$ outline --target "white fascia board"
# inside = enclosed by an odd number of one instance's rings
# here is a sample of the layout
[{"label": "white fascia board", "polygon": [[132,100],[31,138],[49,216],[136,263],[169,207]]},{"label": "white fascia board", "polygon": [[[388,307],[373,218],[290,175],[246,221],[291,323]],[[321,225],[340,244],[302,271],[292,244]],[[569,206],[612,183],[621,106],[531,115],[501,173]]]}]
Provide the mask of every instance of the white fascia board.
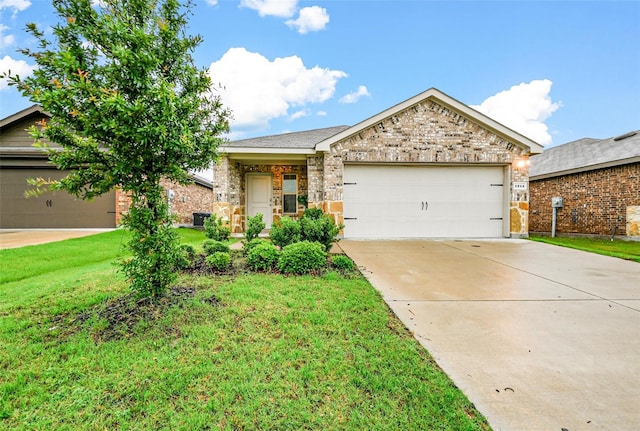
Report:
[{"label": "white fascia board", "polygon": [[458,112],[483,127],[491,130],[498,135],[513,141],[531,154],[537,154],[543,152],[543,146],[524,136],[510,129],[481,113],[434,88],[431,88],[419,94],[349,128],[317,144],[316,151],[328,152],[332,144],[349,137],[390,117],[395,114],[421,102],[432,99],[448,108]]},{"label": "white fascia board", "polygon": [[223,146],[219,148],[221,153],[230,154],[277,154],[285,157],[288,155],[312,155],[316,153],[316,149],[284,148],[269,148],[247,147],[235,147]]}]

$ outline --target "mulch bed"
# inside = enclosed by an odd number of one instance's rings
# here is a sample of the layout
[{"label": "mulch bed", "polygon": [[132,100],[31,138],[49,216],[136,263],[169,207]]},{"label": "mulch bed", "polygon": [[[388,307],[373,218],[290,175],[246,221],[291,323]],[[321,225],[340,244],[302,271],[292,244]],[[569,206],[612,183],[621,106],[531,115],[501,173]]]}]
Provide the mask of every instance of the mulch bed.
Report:
[{"label": "mulch bed", "polygon": [[[95,342],[102,342],[132,337],[135,332],[135,327],[140,321],[152,322],[162,318],[168,309],[174,307],[183,307],[186,300],[195,296],[196,289],[191,287],[174,286],[165,295],[159,298],[143,298],[139,299],[132,293],[113,299],[105,303],[98,304],[87,311],[72,317],[65,315],[54,316],[49,322],[49,331],[58,330],[64,335],[70,335],[77,332],[86,326],[90,331]],[[220,301],[214,296],[201,299],[204,302],[214,306],[221,306]],[[168,332],[174,333],[177,329],[167,328]]]}]

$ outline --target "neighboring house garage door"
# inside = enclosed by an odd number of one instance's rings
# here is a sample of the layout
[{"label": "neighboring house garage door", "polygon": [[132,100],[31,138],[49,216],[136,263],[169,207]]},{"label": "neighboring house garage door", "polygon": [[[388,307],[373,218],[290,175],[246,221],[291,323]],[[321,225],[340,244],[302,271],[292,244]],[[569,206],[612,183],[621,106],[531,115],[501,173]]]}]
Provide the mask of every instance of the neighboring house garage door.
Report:
[{"label": "neighboring house garage door", "polygon": [[83,201],[65,192],[48,192],[38,197],[24,198],[24,191],[28,188],[27,179],[38,177],[56,179],[62,178],[63,173],[53,169],[27,169],[1,168],[0,173],[0,227],[5,229],[14,228],[106,228],[115,227],[115,193],[111,192],[91,201]]},{"label": "neighboring house garage door", "polygon": [[377,165],[345,165],[344,180],[344,214],[345,222],[344,237],[349,238],[470,238],[501,237],[505,235],[507,209],[505,202],[504,168],[499,166],[464,166],[428,167]]}]

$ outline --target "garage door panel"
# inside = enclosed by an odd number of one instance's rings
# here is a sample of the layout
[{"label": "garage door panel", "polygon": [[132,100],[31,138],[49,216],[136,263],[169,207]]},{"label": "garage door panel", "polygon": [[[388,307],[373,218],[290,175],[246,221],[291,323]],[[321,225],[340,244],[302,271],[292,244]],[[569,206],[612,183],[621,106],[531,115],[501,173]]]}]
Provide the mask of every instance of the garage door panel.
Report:
[{"label": "garage door panel", "polygon": [[3,168],[0,172],[0,227],[5,228],[108,228],[115,227],[115,216],[116,208],[114,191],[90,201],[84,201],[63,191],[49,192],[37,197],[25,198],[24,193],[28,186],[27,179],[40,177],[48,179],[61,179],[65,173],[52,169],[15,169]]},{"label": "garage door panel", "polygon": [[345,169],[344,203],[345,237],[393,238],[416,237],[501,237],[503,233],[504,192],[502,167],[434,167],[347,165]]}]

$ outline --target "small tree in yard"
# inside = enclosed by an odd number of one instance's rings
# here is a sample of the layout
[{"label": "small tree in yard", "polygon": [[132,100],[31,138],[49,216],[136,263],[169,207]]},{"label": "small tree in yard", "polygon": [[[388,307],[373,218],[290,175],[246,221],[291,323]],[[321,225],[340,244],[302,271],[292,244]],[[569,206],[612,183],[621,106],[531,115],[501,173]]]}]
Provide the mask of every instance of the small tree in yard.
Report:
[{"label": "small tree in yard", "polygon": [[[137,293],[147,296],[161,296],[175,279],[175,270],[180,254],[177,236],[172,229],[165,191],[160,184],[162,178],[182,184],[190,183],[189,171],[208,168],[216,156],[216,148],[221,142],[220,134],[227,131],[229,113],[222,107],[219,97],[211,93],[211,83],[206,71],[195,68],[191,54],[202,39],[198,36],[187,36],[185,30],[192,3],[181,4],[178,0],[54,0],[53,4],[61,21],[54,27],[52,41],[34,24],[28,24],[28,30],[39,42],[38,50],[20,50],[35,60],[37,67],[32,76],[25,79],[9,74],[9,83],[51,115],[51,121],[31,129],[38,145],[47,148],[49,156],[59,169],[70,170],[69,175],[59,181],[35,180],[36,192],[46,189],[65,190],[83,199],[91,199],[118,187],[132,196],[132,206],[122,222],[133,233],[129,247],[134,257],[123,263],[123,270]],[[58,144],[59,148],[48,148],[42,139]]]}]

